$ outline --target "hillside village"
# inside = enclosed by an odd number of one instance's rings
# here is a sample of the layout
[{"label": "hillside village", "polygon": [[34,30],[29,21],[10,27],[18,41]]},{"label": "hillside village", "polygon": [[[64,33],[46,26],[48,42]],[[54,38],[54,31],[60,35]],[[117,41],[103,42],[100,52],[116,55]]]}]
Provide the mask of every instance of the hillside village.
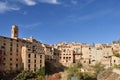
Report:
[{"label": "hillside village", "polygon": [[[2,36],[0,36],[0,71],[4,72],[7,71],[20,71],[20,72],[24,70],[26,71],[27,70],[35,72],[39,70],[40,68],[45,67],[46,71],[46,72],[50,73],[49,70],[49,66],[50,67],[53,68],[54,68],[53,73],[58,72],[64,72],[64,67],[69,68],[73,66],[78,63],[82,65],[83,66],[87,66],[85,67],[80,69],[81,72],[87,72],[92,71],[87,68],[87,67],[96,65],[96,63],[99,63],[104,66],[105,69],[111,68],[115,66],[119,66],[120,64],[120,41],[116,41],[106,44],[100,44],[100,43],[92,45],[85,43],[79,43],[75,42],[69,43],[63,42],[56,44],[51,45],[42,43],[34,39],[33,37],[20,39],[18,35],[19,35],[19,30],[17,26],[15,25],[12,26],[11,34],[11,38]],[[49,65],[52,64],[57,67],[55,68],[51,65],[51,66]],[[62,65],[63,67],[63,68],[61,67]],[[50,70],[51,72],[53,71],[51,70]]]}]

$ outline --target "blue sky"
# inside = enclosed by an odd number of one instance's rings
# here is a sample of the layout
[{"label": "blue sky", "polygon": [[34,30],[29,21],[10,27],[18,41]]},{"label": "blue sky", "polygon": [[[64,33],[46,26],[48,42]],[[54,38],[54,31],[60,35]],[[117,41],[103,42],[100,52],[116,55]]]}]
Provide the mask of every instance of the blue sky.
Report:
[{"label": "blue sky", "polygon": [[1,25],[0,31],[0,35],[10,37],[12,24],[15,24],[19,26],[19,36],[20,38],[24,38],[24,37],[28,38],[32,36],[36,39],[44,43],[54,44],[55,43],[64,42],[62,41],[71,42],[90,43],[90,44],[95,43],[111,43],[112,41],[120,39],[120,0],[0,0],[0,27]]}]

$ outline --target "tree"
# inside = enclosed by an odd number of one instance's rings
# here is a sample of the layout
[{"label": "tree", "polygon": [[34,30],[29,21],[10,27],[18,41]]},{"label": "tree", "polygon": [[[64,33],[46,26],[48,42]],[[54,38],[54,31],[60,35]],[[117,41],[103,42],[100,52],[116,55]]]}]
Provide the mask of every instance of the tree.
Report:
[{"label": "tree", "polygon": [[115,56],[120,58],[120,54],[118,53],[113,53],[114,55]]},{"label": "tree", "polygon": [[96,76],[90,73],[85,72],[83,73],[84,72],[81,72],[77,73],[77,76],[79,80],[96,80]]},{"label": "tree", "polygon": [[104,68],[105,66],[100,63],[96,63],[93,67],[93,70],[95,71],[96,77],[101,71],[106,70]]},{"label": "tree", "polygon": [[36,77],[35,73],[34,73],[31,71],[24,71],[18,75],[17,74],[17,78],[16,76],[13,80],[21,80],[34,79]]},{"label": "tree", "polygon": [[40,68],[37,72],[36,71],[37,80],[44,80],[45,76],[45,67]]},{"label": "tree", "polygon": [[45,67],[43,67],[39,69],[36,73],[37,76],[44,76],[45,78]]}]

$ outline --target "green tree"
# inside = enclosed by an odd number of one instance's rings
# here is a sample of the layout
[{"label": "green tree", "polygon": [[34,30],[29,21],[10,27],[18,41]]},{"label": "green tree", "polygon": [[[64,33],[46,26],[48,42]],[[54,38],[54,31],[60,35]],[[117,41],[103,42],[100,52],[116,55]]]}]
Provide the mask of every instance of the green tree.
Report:
[{"label": "green tree", "polygon": [[96,76],[93,74],[84,72],[83,74],[83,72],[79,72],[78,74],[77,72],[77,76],[79,80],[96,80]]},{"label": "green tree", "polygon": [[37,79],[38,80],[44,80],[45,78],[45,67],[40,68],[36,73]]},{"label": "green tree", "polygon": [[114,55],[115,56],[120,58],[120,54],[118,53],[113,53]]},{"label": "green tree", "polygon": [[36,73],[37,76],[45,76],[45,67],[43,67],[39,69]]},{"label": "green tree", "polygon": [[97,63],[93,66],[93,70],[95,71],[96,76],[102,71],[106,69],[104,68],[105,66],[100,63]]},{"label": "green tree", "polygon": [[24,71],[18,75],[17,74],[17,78],[16,76],[13,80],[21,80],[34,79],[36,77],[35,73],[34,73],[31,71]]}]

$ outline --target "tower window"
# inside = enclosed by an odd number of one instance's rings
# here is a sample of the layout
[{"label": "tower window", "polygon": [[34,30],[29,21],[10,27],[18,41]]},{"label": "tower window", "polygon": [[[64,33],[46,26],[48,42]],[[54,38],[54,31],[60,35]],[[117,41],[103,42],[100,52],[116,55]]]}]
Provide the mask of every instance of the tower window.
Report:
[{"label": "tower window", "polygon": [[15,31],[15,35],[17,32],[18,31]]}]

